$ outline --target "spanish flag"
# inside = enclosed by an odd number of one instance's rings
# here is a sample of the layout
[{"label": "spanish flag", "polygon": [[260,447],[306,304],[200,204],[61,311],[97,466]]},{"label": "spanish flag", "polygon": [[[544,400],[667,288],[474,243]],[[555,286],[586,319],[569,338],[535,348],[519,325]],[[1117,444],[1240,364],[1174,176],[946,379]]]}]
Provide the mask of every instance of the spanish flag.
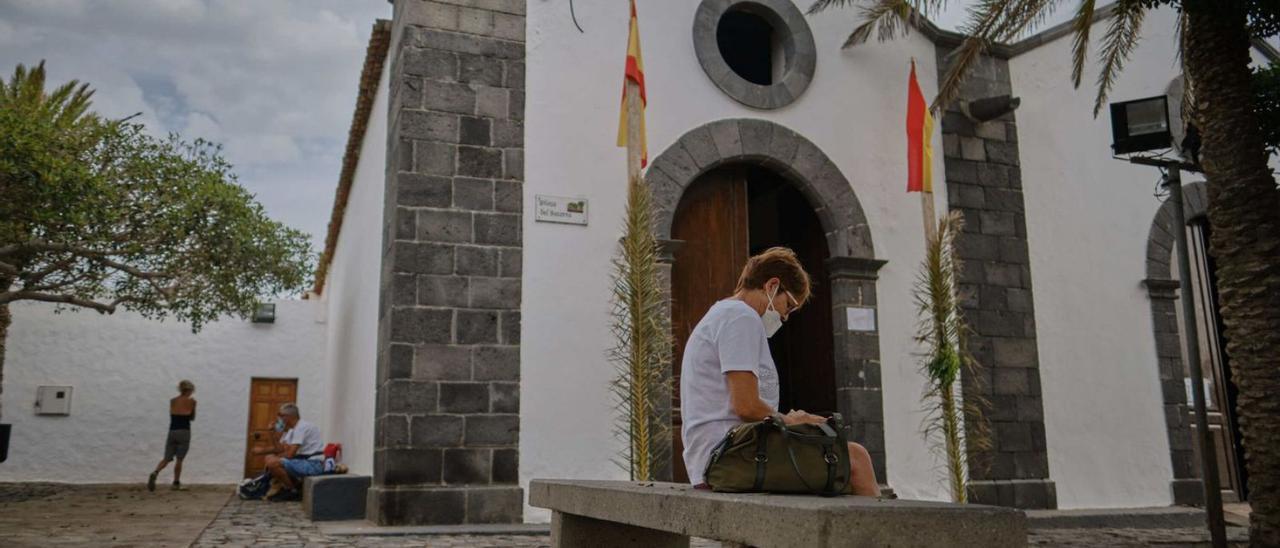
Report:
[{"label": "spanish flag", "polygon": [[641,163],[642,167],[647,165],[647,142],[645,130],[643,109],[647,104],[643,64],[641,52],[635,1],[631,0],[630,5],[630,19],[628,45],[626,57],[622,101],[617,146],[626,148],[628,131],[627,114],[627,88],[626,84],[628,80],[636,82],[639,90],[641,107],[639,131],[640,135]]},{"label": "spanish flag", "polygon": [[911,63],[911,68],[908,87],[908,106],[906,124],[908,147],[908,192],[932,192],[931,170],[932,162],[931,138],[934,122],[917,80],[914,59]]}]

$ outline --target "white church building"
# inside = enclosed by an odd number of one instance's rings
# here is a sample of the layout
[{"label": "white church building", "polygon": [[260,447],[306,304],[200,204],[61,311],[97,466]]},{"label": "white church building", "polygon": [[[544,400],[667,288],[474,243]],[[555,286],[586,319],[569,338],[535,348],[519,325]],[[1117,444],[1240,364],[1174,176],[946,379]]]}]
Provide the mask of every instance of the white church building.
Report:
[{"label": "white church building", "polygon": [[[133,319],[91,315],[67,325],[39,305],[15,307],[2,403],[15,437],[0,480],[135,481],[158,459],[164,419],[137,410],[166,398],[180,377],[194,376],[201,408],[193,444],[192,480],[230,482],[251,466],[243,452],[253,444],[255,405],[290,395],[343,451],[353,473],[372,475],[368,517],[381,524],[546,522],[550,514],[526,505],[527,482],[536,478],[623,479],[611,394],[611,278],[625,199],[625,150],[615,146],[628,22],[627,1],[560,1],[394,0],[394,18],[374,24],[325,247],[314,290],[306,301],[279,303],[275,324],[223,322],[198,335]],[[992,424],[992,448],[973,471],[972,501],[1025,508],[1147,507],[1197,503],[1201,495],[1176,300],[1181,287],[1197,300],[1214,430],[1225,496],[1248,499],[1228,371],[1218,341],[1202,182],[1189,183],[1186,211],[1197,273],[1188,285],[1175,279],[1171,208],[1153,192],[1159,173],[1112,158],[1110,121],[1091,116],[1095,89],[1070,86],[1071,31],[1057,26],[1013,44],[993,46],[932,138],[938,207],[963,212],[964,307]],[[852,8],[805,17],[805,0],[638,1],[647,93],[648,184],[655,195],[664,273],[670,281],[673,335],[680,343],[710,304],[730,294],[746,256],[774,244],[792,246],[816,281],[814,299],[770,342],[782,381],[782,407],[842,413],[851,438],[870,449],[882,482],[902,498],[947,499],[940,461],[922,436],[924,377],[920,374],[913,286],[924,250],[919,195],[906,193],[906,78],[913,58],[926,96],[930,97],[960,36],[926,23],[895,41],[840,48],[860,17]],[[1162,95],[1179,74],[1173,11],[1149,15],[1142,40],[1110,94],[1115,101]],[[71,414],[53,417],[31,410],[38,386],[73,386]],[[1015,109],[986,120],[961,111],[973,101],[1004,96],[1021,99]],[[103,333],[73,350],[49,343],[55,329]],[[164,362],[195,359],[209,364],[188,375],[166,370]],[[1275,49],[1258,43],[1255,62],[1280,61]],[[73,365],[82,353],[99,365],[91,376]],[[677,482],[686,476],[678,457],[663,468]],[[93,442],[95,467],[72,461]],[[678,394],[667,411],[679,422]]]}]

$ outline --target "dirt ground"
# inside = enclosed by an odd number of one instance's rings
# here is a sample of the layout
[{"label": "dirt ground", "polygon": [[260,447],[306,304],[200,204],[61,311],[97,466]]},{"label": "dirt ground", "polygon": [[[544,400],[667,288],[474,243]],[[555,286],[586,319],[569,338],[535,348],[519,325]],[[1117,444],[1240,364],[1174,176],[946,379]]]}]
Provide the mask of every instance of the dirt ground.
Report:
[{"label": "dirt ground", "polygon": [[144,485],[76,485],[41,483],[0,484],[0,547],[66,546],[165,547],[190,545],[214,518],[233,494],[234,487],[229,485],[207,486],[191,486],[185,491],[171,491],[168,485],[158,485],[155,493],[148,492]]}]

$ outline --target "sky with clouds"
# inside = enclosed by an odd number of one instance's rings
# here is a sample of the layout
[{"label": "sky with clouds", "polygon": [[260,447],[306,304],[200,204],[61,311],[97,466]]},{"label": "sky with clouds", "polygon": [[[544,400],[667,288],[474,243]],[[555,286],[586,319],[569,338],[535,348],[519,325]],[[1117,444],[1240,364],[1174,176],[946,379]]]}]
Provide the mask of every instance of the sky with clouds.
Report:
[{"label": "sky with clouds", "polygon": [[224,155],[234,164],[240,183],[254,193],[273,218],[312,234],[316,249],[321,249],[355,101],[358,79],[372,25],[377,18],[390,18],[391,6],[386,0],[0,0],[0,74],[7,78],[18,63],[33,65],[45,59],[51,85],[76,78],[95,87],[94,109],[112,118],[141,113],[139,119],[157,134],[176,132],[188,139],[200,137],[224,144]]},{"label": "sky with clouds", "polygon": [[[96,88],[95,110],[112,118],[141,113],[139,119],[157,134],[176,132],[189,139],[200,137],[221,143],[239,178],[276,219],[312,234],[316,249],[321,249],[355,101],[358,78],[372,24],[378,18],[390,18],[392,6],[385,0],[0,0],[0,74],[9,75],[16,63],[33,64],[46,59],[51,84],[77,79]],[[937,19],[941,26],[952,27],[964,19],[963,1],[956,1]],[[564,3],[567,15],[567,0],[530,0]]]}]

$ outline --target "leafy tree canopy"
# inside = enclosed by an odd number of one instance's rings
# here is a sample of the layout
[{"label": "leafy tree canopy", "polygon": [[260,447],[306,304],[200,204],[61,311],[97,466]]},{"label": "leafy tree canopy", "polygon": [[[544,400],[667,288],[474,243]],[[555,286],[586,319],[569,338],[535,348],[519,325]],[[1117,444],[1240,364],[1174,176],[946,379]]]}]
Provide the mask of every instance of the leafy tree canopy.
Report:
[{"label": "leafy tree canopy", "polygon": [[44,301],[110,313],[121,307],[155,318],[171,315],[192,325],[193,331],[224,314],[249,315],[258,299],[304,288],[311,260],[307,235],[269,219],[261,205],[238,183],[217,145],[201,140],[187,143],[174,134],[162,139],[149,135],[141,124],[103,118],[90,111],[92,91],[75,80],[46,93],[43,62],[30,70],[19,64],[8,84],[0,79],[0,197],[0,306],[19,300]]}]

